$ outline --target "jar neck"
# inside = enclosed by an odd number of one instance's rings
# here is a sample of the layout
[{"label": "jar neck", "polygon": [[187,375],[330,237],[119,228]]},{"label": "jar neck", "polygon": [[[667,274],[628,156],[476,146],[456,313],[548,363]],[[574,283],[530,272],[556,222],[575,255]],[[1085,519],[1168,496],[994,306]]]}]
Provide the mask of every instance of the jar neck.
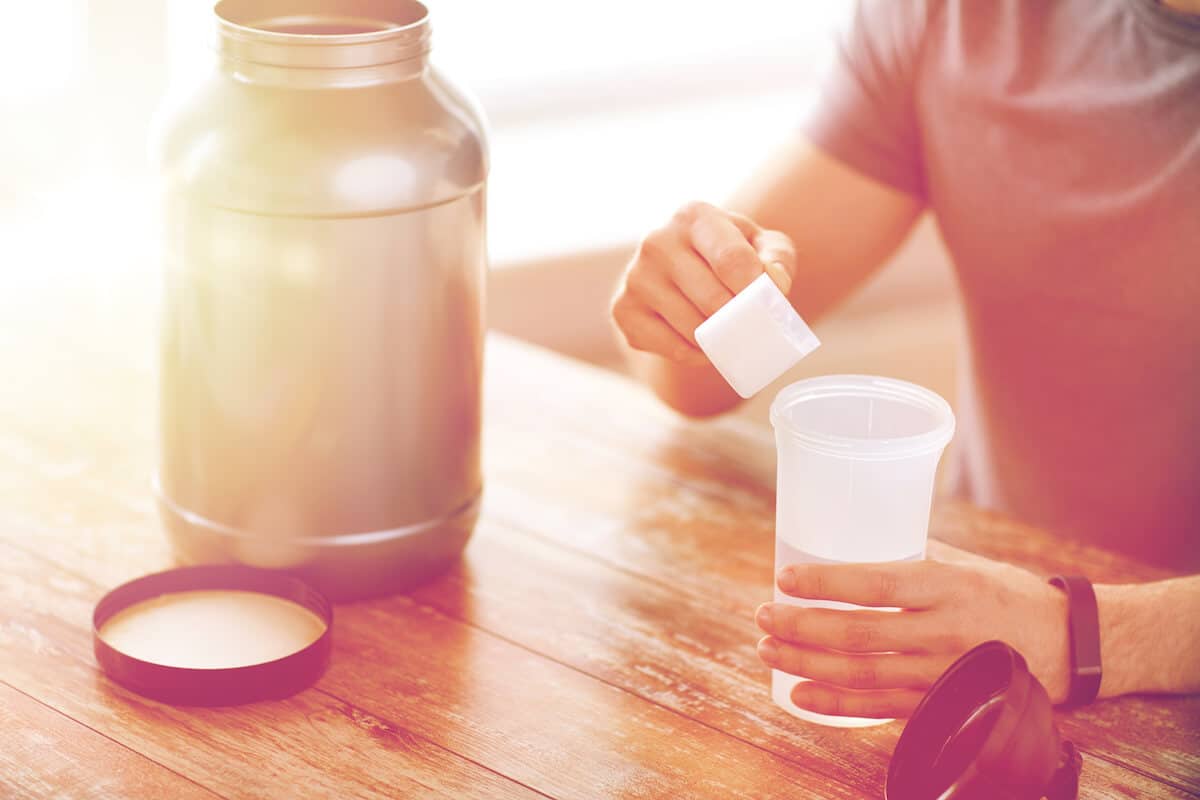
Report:
[{"label": "jar neck", "polygon": [[431,31],[426,7],[416,0],[222,0],[213,8],[217,21],[217,50],[222,67],[249,82],[279,83],[301,87],[327,87],[365,85],[409,78],[423,73],[427,67]]}]

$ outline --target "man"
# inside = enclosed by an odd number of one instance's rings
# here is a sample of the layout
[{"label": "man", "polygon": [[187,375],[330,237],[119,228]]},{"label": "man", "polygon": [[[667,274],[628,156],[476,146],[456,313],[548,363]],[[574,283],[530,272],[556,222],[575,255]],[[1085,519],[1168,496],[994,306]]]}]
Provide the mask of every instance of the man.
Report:
[{"label": "man", "polygon": [[[987,0],[863,0],[817,115],[801,138],[775,155],[724,209],[693,203],[643,240],[612,306],[613,319],[632,347],[633,367],[669,405],[690,416],[712,415],[733,407],[738,400],[695,346],[694,327],[765,269],[811,322],[864,281],[900,243],[924,208],[935,216],[958,272],[970,340],[958,410],[960,458],[954,483],[958,495],[1059,533],[1177,567],[1200,567],[1200,0]],[[873,717],[907,716],[939,673],[968,647],[991,638],[1006,640],[1022,651],[1056,703],[1067,699],[1072,687],[1067,595],[1038,576],[1011,566],[918,562],[871,565],[795,565],[779,571],[778,586],[792,596],[907,608],[911,613],[810,609],[768,604],[759,609],[760,655],[770,666],[812,679],[795,687],[795,704],[817,712]],[[1140,585],[1096,585],[1103,675],[1098,694],[1200,691],[1200,576]]]}]

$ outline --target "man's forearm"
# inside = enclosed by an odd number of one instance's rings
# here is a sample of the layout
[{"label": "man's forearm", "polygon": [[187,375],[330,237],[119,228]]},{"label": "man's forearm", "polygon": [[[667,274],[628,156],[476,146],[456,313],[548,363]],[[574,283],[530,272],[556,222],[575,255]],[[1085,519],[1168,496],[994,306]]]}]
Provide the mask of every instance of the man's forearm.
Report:
[{"label": "man's forearm", "polygon": [[1138,692],[1165,693],[1190,693],[1200,691],[1200,575],[1143,584],[1099,585],[1095,587],[1099,612],[1103,674],[1100,695],[1106,697]]}]

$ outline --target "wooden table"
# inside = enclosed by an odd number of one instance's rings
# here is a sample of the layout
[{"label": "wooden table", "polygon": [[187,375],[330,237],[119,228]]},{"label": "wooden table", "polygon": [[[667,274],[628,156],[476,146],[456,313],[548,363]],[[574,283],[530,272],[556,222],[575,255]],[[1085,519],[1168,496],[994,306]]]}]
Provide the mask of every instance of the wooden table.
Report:
[{"label": "wooden table", "polygon": [[[103,678],[92,659],[89,624],[93,604],[108,588],[172,563],[147,489],[153,456],[152,291],[141,268],[89,270],[0,269],[0,355],[7,380],[0,385],[0,797],[159,798],[265,797],[628,798],[878,798],[901,723],[856,732],[808,726],[775,708],[768,698],[768,673],[756,657],[752,609],[770,596],[773,548],[773,445],[766,430],[732,419],[701,425],[682,421],[624,379],[509,340],[492,337],[488,358],[485,511],[460,567],[409,595],[339,607],[332,665],[317,686],[285,701],[228,709],[177,709],[135,697]],[[1062,731],[1084,749],[1084,797],[1186,797],[1200,794],[1200,697],[1119,699],[1060,716]],[[1071,568],[1105,580],[1136,580],[1162,574],[1111,555],[1061,542],[967,507],[944,506],[934,516],[933,535],[945,542],[1049,572]]]}]

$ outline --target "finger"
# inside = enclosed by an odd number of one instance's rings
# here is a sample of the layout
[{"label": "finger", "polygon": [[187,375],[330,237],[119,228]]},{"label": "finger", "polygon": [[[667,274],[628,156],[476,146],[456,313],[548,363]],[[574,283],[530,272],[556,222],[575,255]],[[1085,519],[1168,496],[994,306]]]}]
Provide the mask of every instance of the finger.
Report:
[{"label": "finger", "polygon": [[631,274],[627,282],[630,293],[642,304],[658,314],[682,337],[691,345],[696,346],[694,331],[706,319],[673,282],[660,275],[649,275],[636,281]]},{"label": "finger", "polygon": [[758,224],[748,217],[735,211],[720,210],[742,233],[748,241],[753,241],[754,237],[764,230]]},{"label": "finger", "polygon": [[706,318],[718,310],[733,297],[733,293],[721,282],[705,261],[696,253],[690,250],[685,253],[675,255],[670,262],[669,269],[672,280],[684,295],[702,314]]},{"label": "finger", "polygon": [[612,317],[631,348],[660,355],[680,363],[700,365],[709,363],[703,353],[682,337],[660,316],[628,295],[624,294],[613,304]]},{"label": "finger", "polygon": [[772,230],[763,230],[754,236],[751,240],[760,260],[765,266],[766,271],[784,294],[790,293],[796,267],[796,258],[791,239],[781,232]]},{"label": "finger", "polygon": [[637,282],[647,280],[646,276],[654,274],[668,276],[692,305],[705,317],[714,313],[732,298],[732,294],[695,250],[689,240],[679,230],[688,231],[693,223],[702,216],[721,213],[716,209],[703,203],[693,203],[677,213],[675,224],[652,232],[643,239],[639,246],[637,261],[644,269],[632,269],[627,280],[636,289]]},{"label": "finger", "polygon": [[926,689],[938,678],[951,661],[948,656],[917,654],[852,654],[798,646],[773,637],[764,637],[757,646],[761,660],[772,668],[795,675],[841,687],[861,690],[903,688]]},{"label": "finger", "polygon": [[741,291],[763,272],[763,265],[747,237],[727,215],[714,212],[696,217],[690,228],[692,245],[725,286],[733,293]]},{"label": "finger", "polygon": [[792,279],[781,263],[774,261],[763,262],[765,271],[778,288],[786,295],[790,293],[792,284]]},{"label": "finger", "polygon": [[777,575],[777,585],[784,593],[795,597],[837,601],[866,606],[918,608],[929,608],[945,597],[949,580],[948,565],[923,560],[894,562],[837,564],[796,564],[783,567]]},{"label": "finger", "polygon": [[923,698],[921,690],[901,689],[874,691],[859,691],[811,682],[801,682],[794,687],[791,694],[792,702],[798,707],[821,714],[882,719],[909,717]]},{"label": "finger", "polygon": [[714,214],[728,218],[743,234],[747,240],[752,240],[754,236],[763,230],[758,224],[748,217],[738,212],[725,210],[705,202],[699,201],[686,204],[675,213],[675,221],[689,226],[698,217]]},{"label": "finger", "polygon": [[934,649],[924,645],[925,630],[930,624],[929,615],[912,611],[895,612],[859,610],[837,610],[817,608],[801,608],[780,603],[769,603],[761,605],[756,614],[756,623],[765,633],[794,644],[833,649],[853,653],[899,651],[913,652]]}]

